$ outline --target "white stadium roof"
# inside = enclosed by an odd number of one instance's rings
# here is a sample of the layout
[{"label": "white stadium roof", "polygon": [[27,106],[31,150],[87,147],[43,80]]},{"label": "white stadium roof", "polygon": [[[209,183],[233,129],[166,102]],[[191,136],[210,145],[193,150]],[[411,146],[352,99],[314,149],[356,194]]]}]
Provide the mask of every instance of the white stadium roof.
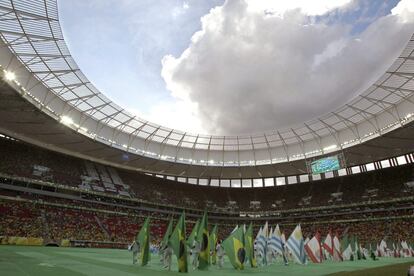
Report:
[{"label": "white stadium roof", "polygon": [[13,72],[15,80],[22,86],[24,97],[31,101],[36,101],[43,111],[79,133],[97,141],[128,152],[154,159],[184,164],[231,167],[268,165],[305,159],[345,149],[379,137],[412,121],[414,112],[414,35],[398,58],[379,79],[354,99],[329,113],[301,124],[284,129],[276,129],[257,134],[234,136],[214,136],[188,133],[151,123],[130,113],[110,100],[95,87],[82,72],[71,55],[65,42],[59,22],[56,0],[0,0],[0,33],[2,41],[8,47],[1,47],[0,64],[9,72]]}]

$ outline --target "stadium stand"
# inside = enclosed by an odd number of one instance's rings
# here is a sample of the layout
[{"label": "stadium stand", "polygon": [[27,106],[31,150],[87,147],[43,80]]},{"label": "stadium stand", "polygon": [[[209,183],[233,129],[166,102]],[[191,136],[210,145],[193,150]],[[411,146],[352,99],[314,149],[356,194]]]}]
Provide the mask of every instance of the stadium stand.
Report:
[{"label": "stadium stand", "polygon": [[[133,172],[121,170],[66,156],[10,139],[0,139],[0,154],[7,157],[0,160],[1,183],[0,196],[0,210],[4,216],[0,223],[0,236],[6,237],[13,236],[42,237],[46,243],[59,243],[66,239],[77,245],[116,247],[125,247],[133,238],[146,216],[152,216],[151,230],[154,245],[159,244],[170,216],[176,217],[183,208],[189,215],[188,234],[196,219],[205,208],[209,209],[211,222],[219,224],[219,235],[225,237],[235,225],[253,221],[256,226],[262,225],[265,220],[273,225],[279,223],[287,234],[291,232],[298,221],[302,224],[302,229],[305,237],[318,231],[326,234],[330,229],[340,234],[356,234],[362,243],[366,243],[383,238],[393,231],[400,240],[414,237],[413,189],[406,185],[413,178],[414,166],[408,165],[341,177],[299,184],[247,189],[219,188],[190,185]],[[332,201],[332,194],[340,194],[341,200]],[[238,208],[225,209],[229,202],[233,202]],[[251,202],[260,202],[259,206],[251,210]]]}]

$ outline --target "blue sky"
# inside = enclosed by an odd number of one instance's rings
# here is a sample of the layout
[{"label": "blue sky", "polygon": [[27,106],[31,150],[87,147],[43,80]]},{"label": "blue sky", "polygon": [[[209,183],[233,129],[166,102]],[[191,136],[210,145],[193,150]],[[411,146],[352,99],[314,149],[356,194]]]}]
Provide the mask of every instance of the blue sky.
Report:
[{"label": "blue sky", "polygon": [[[366,80],[373,81],[387,68],[405,44],[412,30],[410,3],[406,0],[398,14],[390,12],[400,1],[363,0],[359,1],[341,0],[321,0],[312,2],[300,0],[283,1],[247,0],[222,1],[142,0],[59,0],[59,13],[64,35],[73,56],[84,73],[99,89],[118,104],[145,118],[160,124],[193,132],[237,134],[287,127],[324,113],[355,96],[355,92],[367,87]],[[309,96],[313,98],[324,97],[328,99],[323,108],[305,98]],[[329,76],[333,64],[340,64],[333,78]],[[295,115],[285,107],[297,102]],[[349,90],[342,89],[344,77],[350,85]],[[353,67],[364,68],[364,72],[351,73]],[[377,47],[376,51],[365,51],[369,47]],[[268,72],[275,72],[276,77]],[[382,29],[384,34],[377,33]]]},{"label": "blue sky", "polygon": [[130,108],[138,110],[144,114],[149,111],[149,107],[160,101],[168,101],[173,100],[170,94],[165,88],[165,84],[161,76],[161,60],[166,54],[179,55],[187,47],[192,36],[200,27],[200,18],[216,5],[220,5],[224,1],[197,1],[199,5],[193,5],[186,1],[176,0],[163,0],[159,1],[143,0],[136,1],[114,0],[73,0],[69,1],[59,1],[59,14],[65,38],[72,54],[82,70],[93,83],[114,101]]}]

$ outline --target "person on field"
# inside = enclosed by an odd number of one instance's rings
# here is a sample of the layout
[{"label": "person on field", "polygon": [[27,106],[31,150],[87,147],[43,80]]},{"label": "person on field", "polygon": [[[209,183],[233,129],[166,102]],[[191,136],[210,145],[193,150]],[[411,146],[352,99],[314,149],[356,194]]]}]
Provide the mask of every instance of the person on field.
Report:
[{"label": "person on field", "polygon": [[132,251],[133,255],[132,257],[133,259],[133,264],[136,264],[138,260],[139,246],[139,244],[135,241],[133,241],[133,242],[129,247],[128,249],[131,251]]},{"label": "person on field", "polygon": [[166,246],[163,251],[163,264],[165,269],[168,269],[169,272],[171,269],[172,257],[173,251],[171,247],[170,246]]},{"label": "person on field", "polygon": [[220,240],[217,244],[216,249],[216,253],[218,261],[217,262],[219,268],[222,268],[224,264],[224,257],[225,253],[224,249],[222,245],[222,240]]},{"label": "person on field", "polygon": [[198,266],[198,258],[199,254],[201,247],[200,249],[200,245],[195,239],[192,244],[190,252],[192,260],[192,267],[194,271]]}]

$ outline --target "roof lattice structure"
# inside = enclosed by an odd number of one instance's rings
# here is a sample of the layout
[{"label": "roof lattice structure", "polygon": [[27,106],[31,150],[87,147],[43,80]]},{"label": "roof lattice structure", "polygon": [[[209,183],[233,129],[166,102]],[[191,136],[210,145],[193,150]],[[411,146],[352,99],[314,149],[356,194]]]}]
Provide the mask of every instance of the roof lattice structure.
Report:
[{"label": "roof lattice structure", "polygon": [[403,125],[412,120],[414,111],[414,35],[400,55],[385,73],[374,83],[354,99],[333,111],[320,117],[287,129],[279,129],[250,135],[230,136],[219,136],[194,134],[172,129],[149,122],[130,113],[110,100],[94,86],[82,72],[71,55],[65,42],[59,22],[57,0],[0,0],[0,35],[4,44],[13,54],[13,59],[4,62],[11,71],[16,72],[17,79],[27,92],[25,96],[35,100],[44,110],[53,113],[57,119],[80,133],[103,143],[140,155],[173,162],[211,166],[246,166],[270,164],[308,158],[346,148],[382,135]]}]

